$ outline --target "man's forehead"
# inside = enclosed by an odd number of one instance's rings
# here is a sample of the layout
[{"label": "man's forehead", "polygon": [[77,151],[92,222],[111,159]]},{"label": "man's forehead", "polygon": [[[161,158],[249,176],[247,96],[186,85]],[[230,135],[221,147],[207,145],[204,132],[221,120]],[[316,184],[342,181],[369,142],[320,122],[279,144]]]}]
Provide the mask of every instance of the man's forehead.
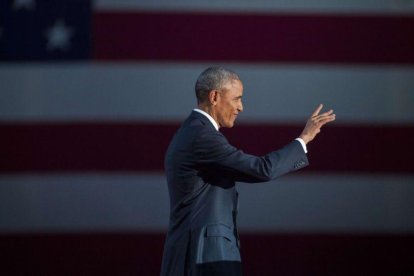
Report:
[{"label": "man's forehead", "polygon": [[236,79],[234,79],[232,80],[227,82],[223,87],[224,90],[239,90],[237,89],[243,90],[243,85],[241,81]]}]

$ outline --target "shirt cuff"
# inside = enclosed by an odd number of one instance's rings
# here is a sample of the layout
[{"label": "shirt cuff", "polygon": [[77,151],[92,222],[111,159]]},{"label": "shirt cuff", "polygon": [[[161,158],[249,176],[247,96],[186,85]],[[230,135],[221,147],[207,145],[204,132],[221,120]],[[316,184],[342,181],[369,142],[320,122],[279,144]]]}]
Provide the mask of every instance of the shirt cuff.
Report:
[{"label": "shirt cuff", "polygon": [[299,142],[300,142],[300,143],[302,146],[305,153],[307,153],[307,147],[304,141],[302,140],[304,139],[298,138],[294,139]]}]

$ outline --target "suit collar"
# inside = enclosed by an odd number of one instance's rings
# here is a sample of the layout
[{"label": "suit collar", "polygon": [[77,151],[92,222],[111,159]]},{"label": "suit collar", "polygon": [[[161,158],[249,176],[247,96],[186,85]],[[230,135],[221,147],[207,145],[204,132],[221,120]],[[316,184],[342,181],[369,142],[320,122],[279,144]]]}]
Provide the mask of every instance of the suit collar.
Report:
[{"label": "suit collar", "polygon": [[206,112],[200,109],[196,108],[192,110],[194,111],[201,114],[208,119],[213,126],[214,126],[217,131],[219,130],[219,126],[217,122]]},{"label": "suit collar", "polygon": [[201,121],[202,121],[203,124],[210,127],[215,130],[217,129],[215,127],[208,118],[204,115],[203,114],[193,110],[190,115],[188,119],[197,119]]}]

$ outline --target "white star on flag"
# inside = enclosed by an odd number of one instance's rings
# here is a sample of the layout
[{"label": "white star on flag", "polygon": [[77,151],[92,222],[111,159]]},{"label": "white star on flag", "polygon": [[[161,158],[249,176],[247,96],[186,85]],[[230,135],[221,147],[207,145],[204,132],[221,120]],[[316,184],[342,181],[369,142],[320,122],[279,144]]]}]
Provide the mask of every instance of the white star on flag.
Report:
[{"label": "white star on flag", "polygon": [[36,4],[35,0],[14,0],[13,3],[13,9],[16,10],[24,9],[29,10],[33,10],[35,8]]},{"label": "white star on flag", "polygon": [[59,49],[63,51],[67,51],[69,49],[70,45],[70,37],[73,36],[74,31],[70,27],[66,26],[63,20],[57,20],[52,27],[48,29],[45,33],[45,34],[47,38],[47,50],[50,51],[57,49]]}]

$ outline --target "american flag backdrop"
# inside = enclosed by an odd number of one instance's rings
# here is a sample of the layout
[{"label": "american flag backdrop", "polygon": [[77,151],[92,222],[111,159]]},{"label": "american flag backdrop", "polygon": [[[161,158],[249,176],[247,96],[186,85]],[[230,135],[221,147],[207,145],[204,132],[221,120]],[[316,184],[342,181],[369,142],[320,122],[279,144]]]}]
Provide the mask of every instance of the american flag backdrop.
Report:
[{"label": "american flag backdrop", "polygon": [[310,166],[302,171],[265,184],[239,184],[241,245],[245,275],[400,275],[413,272],[414,210],[414,0],[347,1],[331,0],[264,1],[138,0],[0,0],[0,244],[1,274],[54,275],[106,274],[113,275],[159,275],[164,237],[168,223],[169,201],[163,166],[164,153],[175,130],[195,106],[194,84],[199,72],[211,65],[223,65],[239,72],[244,84],[244,109],[234,128],[223,130],[231,143],[249,153],[260,155],[284,145],[299,135],[309,115],[320,102],[335,110],[337,121],[326,128],[308,147]]}]

